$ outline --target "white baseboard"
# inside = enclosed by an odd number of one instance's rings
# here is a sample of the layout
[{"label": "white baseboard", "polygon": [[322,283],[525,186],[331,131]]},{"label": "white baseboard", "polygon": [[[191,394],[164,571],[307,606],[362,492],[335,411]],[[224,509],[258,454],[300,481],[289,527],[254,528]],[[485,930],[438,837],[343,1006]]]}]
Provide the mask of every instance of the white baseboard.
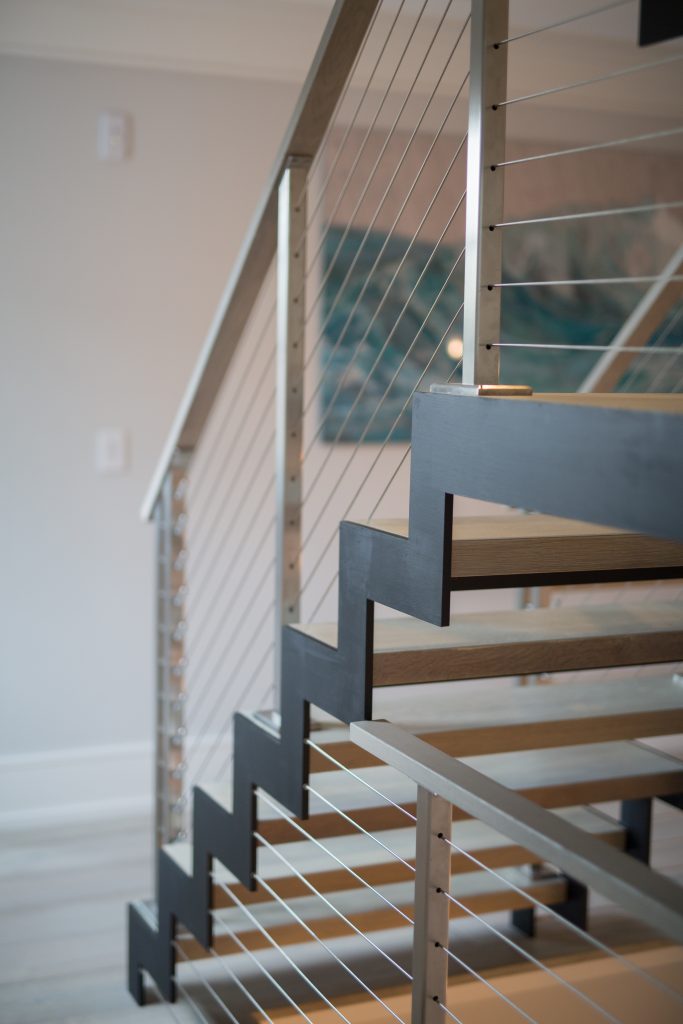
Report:
[{"label": "white baseboard", "polygon": [[[102,821],[129,818],[151,817],[153,810],[153,747],[151,741],[8,756],[0,757],[0,830],[75,824],[88,821]],[[189,736],[185,742],[190,765],[202,765],[206,752],[215,751],[219,737],[212,734],[199,737]],[[231,737],[222,737],[223,749],[230,752]]]},{"label": "white baseboard", "polygon": [[0,829],[45,826],[131,817],[150,817],[152,810],[153,788],[152,744],[147,742],[16,755],[0,757]]}]

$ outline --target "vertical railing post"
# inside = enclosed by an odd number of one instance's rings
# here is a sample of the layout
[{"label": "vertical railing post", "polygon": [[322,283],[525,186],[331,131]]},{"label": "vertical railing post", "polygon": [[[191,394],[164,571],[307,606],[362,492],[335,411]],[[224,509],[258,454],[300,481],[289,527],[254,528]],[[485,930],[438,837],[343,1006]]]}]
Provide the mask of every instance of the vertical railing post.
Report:
[{"label": "vertical railing post", "polygon": [[185,722],[185,631],[184,608],[186,593],[185,568],[186,553],[185,544],[186,514],[185,500],[187,485],[185,472],[188,458],[184,453],[177,453],[166,475],[155,512],[157,535],[157,628],[155,786],[155,844],[159,846],[179,837],[185,830],[185,802],[183,794]]},{"label": "vertical railing post", "polygon": [[450,848],[443,839],[451,836],[452,807],[449,802],[431,793],[422,787],[418,787],[417,813],[415,899],[412,971],[413,976],[411,1024],[443,1024],[445,1017],[443,1007],[446,1003],[447,993],[448,959],[444,951],[448,946],[449,902],[444,893],[450,892]]},{"label": "vertical railing post", "polygon": [[501,281],[502,251],[501,231],[490,227],[503,219],[504,169],[497,166],[505,157],[506,107],[498,105],[507,97],[507,46],[496,46],[508,33],[508,0],[472,0],[470,51],[469,109],[467,155],[466,242],[463,325],[463,366],[462,381],[465,386],[496,385],[499,379],[499,348],[486,347],[500,341],[500,289],[489,287]]},{"label": "vertical railing post", "polygon": [[304,361],[307,179],[310,158],[291,156],[281,178],[278,195],[277,281],[277,387],[276,410],[276,594],[275,639],[275,691],[279,692],[282,626],[299,621],[302,481],[303,389]]},{"label": "vertical railing post", "polygon": [[463,384],[470,386],[497,384],[499,379],[499,349],[489,346],[500,341],[500,289],[490,286],[501,281],[502,241],[500,230],[490,228],[503,218],[504,170],[498,166],[505,158],[506,107],[499,105],[507,96],[507,46],[496,45],[508,35],[508,0],[472,0],[470,56],[470,81],[467,164],[466,240],[463,327]]}]

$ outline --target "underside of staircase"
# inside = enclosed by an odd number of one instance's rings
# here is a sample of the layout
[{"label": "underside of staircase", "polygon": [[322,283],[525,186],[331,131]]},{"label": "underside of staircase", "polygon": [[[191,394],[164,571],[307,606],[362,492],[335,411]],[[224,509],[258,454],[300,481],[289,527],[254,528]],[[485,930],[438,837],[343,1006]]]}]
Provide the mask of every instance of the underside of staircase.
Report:
[{"label": "underside of staircase", "polygon": [[[150,972],[165,999],[173,1000],[176,952],[188,959],[263,948],[273,937],[280,946],[348,934],[348,922],[363,933],[406,925],[388,903],[410,916],[413,904],[411,832],[404,813],[415,814],[415,785],[351,742],[348,724],[383,717],[548,809],[576,828],[647,862],[650,802],[655,796],[679,805],[683,791],[683,763],[640,740],[683,731],[683,685],[664,668],[652,677],[573,686],[568,684],[490,692],[459,681],[672,663],[683,660],[683,610],[672,602],[457,614],[451,622],[450,592],[547,585],[602,584],[683,577],[683,401],[664,396],[559,396],[479,398],[423,393],[414,397],[409,520],[341,523],[338,623],[283,629],[280,712],[235,716],[233,779],[194,789],[192,843],[174,842],[159,852],[157,900],[129,907],[129,988],[139,1004],[144,1000],[143,971]],[[533,907],[525,893],[585,928],[586,891],[561,873],[529,871],[538,858],[494,829],[455,813],[458,844],[485,866],[501,871],[506,886],[457,852],[451,857],[452,893],[477,916],[506,909],[527,933],[534,928]],[[531,514],[453,519],[453,495],[534,510]],[[403,862],[359,843],[358,826],[384,837]],[[622,802],[619,822],[585,805],[613,800]],[[375,621],[375,603],[394,610],[402,617]],[[367,900],[367,883],[386,897],[387,905]],[[349,786],[349,769],[365,784]],[[328,905],[312,892],[330,894]]]}]

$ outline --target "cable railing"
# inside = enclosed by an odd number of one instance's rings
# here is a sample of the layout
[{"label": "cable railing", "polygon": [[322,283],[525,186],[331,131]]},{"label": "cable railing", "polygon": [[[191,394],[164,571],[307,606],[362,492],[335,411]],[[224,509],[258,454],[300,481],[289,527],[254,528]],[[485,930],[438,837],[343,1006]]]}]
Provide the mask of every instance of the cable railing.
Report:
[{"label": "cable railing", "polygon": [[[611,132],[576,131],[524,135],[531,111],[572,112],[571,104],[629,82],[670,85],[683,51],[639,61],[620,43],[621,62],[548,82],[533,82],[534,51],[556,32],[568,47],[586,25],[618,19],[634,0],[600,5],[548,24],[516,26],[502,2],[373,0],[338,1],[239,263],[225,293],[143,508],[158,526],[157,758],[157,843],[186,839],[194,786],[232,778],[232,725],[235,712],[258,713],[277,731],[283,625],[336,619],[340,521],[405,518],[411,457],[410,420],[413,397],[433,386],[460,394],[495,394],[499,385],[557,391],[602,390],[683,391],[683,279],[679,251],[682,204],[666,166],[683,160],[676,147],[683,129],[667,112],[650,125],[618,120]],[[563,948],[569,942],[657,989],[639,966],[553,909],[576,877],[540,845],[537,859],[498,867],[459,842],[457,829],[440,834],[434,861],[458,866],[458,886],[442,890],[437,961],[417,971],[406,952],[425,925],[417,791],[407,798],[399,772],[389,789],[370,772],[349,770],[313,733],[307,747],[343,784],[343,792],[326,790],[322,772],[305,783],[311,819],[295,819],[262,789],[255,794],[262,814],[253,838],[257,850],[254,894],[213,865],[215,948],[202,951],[188,934],[175,937],[180,989],[199,1020],[276,1020],[285,1006],[295,1019],[314,1020],[321,1005],[332,1020],[353,1020],[353,999],[374,1001],[378,1019],[406,1021],[425,977],[440,977],[435,1020],[462,1020],[457,990],[473,984],[513,1019],[538,1020],[531,1005],[474,954],[483,929],[503,947],[502,965],[515,958],[575,999],[572,1011],[589,1019],[624,1019],[586,993],[555,955],[544,956],[499,921],[502,903],[551,923]],[[640,232],[653,244],[641,259],[619,261],[621,230],[629,243]],[[680,589],[667,582],[637,589],[638,599],[680,599]],[[619,161],[620,173],[601,177],[585,169],[589,160]],[[376,828],[368,794],[393,816],[392,827]],[[471,940],[473,955],[450,937],[449,921],[456,918]],[[666,155],[650,190],[642,187],[642,169]],[[609,192],[608,184],[634,167],[639,182]],[[588,185],[584,195],[564,186],[571,176]],[[556,599],[535,587],[531,606]],[[626,603],[633,590],[623,586],[613,601]],[[333,831],[316,835],[316,818]]]},{"label": "cable railing", "polygon": [[[657,1019],[675,1019],[683,1002],[677,967],[664,977],[638,958],[638,943],[629,942],[629,918],[620,920],[622,948],[608,944],[594,927],[590,932],[573,920],[569,902],[557,897],[556,885],[561,881],[571,890],[588,883],[606,897],[601,911],[607,918],[607,901],[633,915],[632,923],[643,919],[649,928],[673,939],[675,950],[665,945],[664,961],[680,964],[683,929],[683,903],[679,888],[602,840],[584,835],[578,828],[477,771],[477,757],[465,763],[450,758],[388,722],[353,724],[350,735],[361,747],[404,774],[418,786],[417,817],[417,860],[413,946],[413,1005],[436,1003],[442,1015],[428,1018],[461,1020],[461,1007],[482,1006],[481,999],[489,999],[490,1019],[508,1020],[502,1009],[511,1009],[510,1019],[543,1020],[548,1009],[581,1015],[581,1019],[619,1021],[638,1020],[638,1012],[628,1001],[645,999],[657,1004]],[[526,849],[530,860],[527,875],[491,865],[458,840],[462,812],[504,833]],[[489,975],[467,960],[467,934],[460,924],[453,933],[458,938],[452,949],[450,921],[455,915],[482,929],[526,967],[529,988],[510,985],[504,974]],[[558,935],[591,949],[600,964],[618,977],[618,984],[602,989],[591,981],[590,971],[573,975],[552,950]],[[539,914],[534,942],[526,942],[500,925],[496,914],[508,899]],[[482,914],[471,898],[472,880],[481,874],[488,884],[488,914]],[[468,874],[460,876],[450,872],[453,853],[470,863]],[[544,999],[537,998],[542,985],[551,986]],[[461,985],[448,980],[455,967]],[[546,928],[554,936],[550,942],[541,937]],[[464,981],[479,992],[463,992]],[[453,823],[453,806],[461,812]]]}]

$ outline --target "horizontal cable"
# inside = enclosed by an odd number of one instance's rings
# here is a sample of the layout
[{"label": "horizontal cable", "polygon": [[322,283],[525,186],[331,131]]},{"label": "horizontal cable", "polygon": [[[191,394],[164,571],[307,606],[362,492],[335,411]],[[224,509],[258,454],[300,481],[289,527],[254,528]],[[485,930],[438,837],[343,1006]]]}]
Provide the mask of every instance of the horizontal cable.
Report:
[{"label": "horizontal cable", "polygon": [[619,1020],[602,1007],[591,998],[573,985],[552,968],[536,957],[518,943],[506,935],[481,916],[469,908],[449,892],[441,890],[447,900],[458,907],[489,930],[534,965],[548,974],[579,998],[592,1006],[595,1010],[614,1024],[623,1024]]},{"label": "horizontal cable", "polygon": [[[286,991],[282,986],[254,954],[242,941],[237,934],[219,915],[215,910],[209,910],[211,915],[221,926],[232,940],[250,959],[292,1007],[310,1024],[315,1024],[304,1011]],[[216,883],[237,903],[237,899],[232,892],[221,882]],[[277,950],[282,948],[270,940]]]},{"label": "horizontal cable", "polygon": [[505,38],[494,44],[494,48],[506,44],[566,25],[623,6],[635,0],[614,0],[612,2],[586,12],[583,12],[555,22],[547,24],[531,30],[511,36]]},{"label": "horizontal cable", "polygon": [[416,816],[384,794],[373,786],[352,770],[345,766],[331,755],[325,750],[309,738],[306,742],[311,747],[340,769],[377,795],[387,803],[399,811],[413,823],[417,822]]},{"label": "horizontal cable", "polygon": [[675,275],[665,278],[661,275],[655,275],[609,278],[544,280],[524,281],[498,282],[488,285],[488,289],[518,287],[534,287],[576,285],[636,284],[653,283],[661,281],[683,282],[683,275]]},{"label": "horizontal cable", "polygon": [[650,346],[642,347],[620,346],[616,348],[612,345],[600,346],[594,345],[541,343],[493,342],[488,344],[486,348],[513,348],[570,351],[597,352],[633,353],[645,353],[653,355],[660,354],[671,354],[672,350],[676,351],[675,347],[660,347]]},{"label": "horizontal cable", "polygon": [[675,62],[683,60],[683,54],[677,54],[655,61],[642,63],[606,73],[602,75],[560,86],[552,87],[532,93],[501,101],[495,104],[493,109],[555,94],[639,72],[656,68]]},{"label": "horizontal cable", "polygon": [[336,908],[333,903],[303,875],[282,853],[257,831],[254,831],[253,836],[263,845],[279,858],[282,863],[315,895],[355,932],[369,944],[411,982],[413,978],[411,974],[394,960],[365,933],[351,922],[349,918]]},{"label": "horizontal cable", "polygon": [[530,225],[595,218],[617,215],[624,215],[658,211],[659,210],[683,208],[683,201],[659,202],[628,207],[620,207],[556,215],[499,222],[490,227],[499,228],[526,225]]},{"label": "horizontal cable", "polygon": [[494,165],[492,169],[546,159],[579,153],[598,150],[625,145],[632,143],[668,137],[683,133],[683,127],[673,128],[632,136],[576,147],[502,161]]},{"label": "horizontal cable", "polygon": [[441,835],[441,840],[454,851],[464,856],[476,866],[499,880],[509,888],[529,901],[537,908],[545,912],[563,927],[568,929],[579,938],[604,954],[609,956],[621,963],[628,969],[639,975],[646,981],[667,994],[672,995],[679,1003],[683,1004],[683,995],[674,990],[592,935],[560,914],[550,906],[542,902],[527,891],[518,886],[508,878],[490,866],[485,864],[473,854],[461,848],[451,840]]},{"label": "horizontal cable", "polygon": [[172,944],[176,950],[190,966],[195,975],[221,1009],[226,1013],[233,1024],[241,1024],[235,1016],[226,1004],[219,994],[207,980],[191,959],[185,952],[182,947],[176,940],[172,940]]},{"label": "horizontal cable", "polygon": [[413,920],[375,887],[364,879],[353,869],[310,833],[305,830],[301,825],[279,807],[275,801],[271,800],[263,790],[259,788],[258,797],[274,810],[300,834],[307,840],[311,842],[343,868],[363,886],[374,894],[408,923],[412,926],[414,924]]},{"label": "horizontal cable", "polygon": [[[310,978],[285,951],[281,945],[275,940],[249,909],[233,892],[224,882],[217,882],[220,886],[264,937],[283,957],[296,972],[308,985],[315,994],[346,1024],[353,1024],[324,994]],[[308,1021],[307,1014],[303,1014]]]},{"label": "horizontal cable", "polygon": [[361,833],[373,841],[413,873],[416,871],[415,866],[407,861],[362,826],[327,798],[321,794],[308,784],[305,784],[304,788],[318,799],[327,805]]},{"label": "horizontal cable", "polygon": [[455,962],[471,975],[481,982],[499,997],[520,1015],[531,1024],[538,1024],[535,1018],[532,1017],[523,1010],[491,982],[455,954],[448,948],[439,943],[435,943],[442,948],[447,957]]},{"label": "horizontal cable", "polygon": [[[406,1024],[381,998],[378,994],[359,977],[330,947],[293,909],[290,905],[283,900],[258,874],[254,872],[254,878],[292,917],[357,983],[362,988],[387,1010],[392,1017],[401,1024]],[[348,1019],[339,1014],[346,1020]]]}]

